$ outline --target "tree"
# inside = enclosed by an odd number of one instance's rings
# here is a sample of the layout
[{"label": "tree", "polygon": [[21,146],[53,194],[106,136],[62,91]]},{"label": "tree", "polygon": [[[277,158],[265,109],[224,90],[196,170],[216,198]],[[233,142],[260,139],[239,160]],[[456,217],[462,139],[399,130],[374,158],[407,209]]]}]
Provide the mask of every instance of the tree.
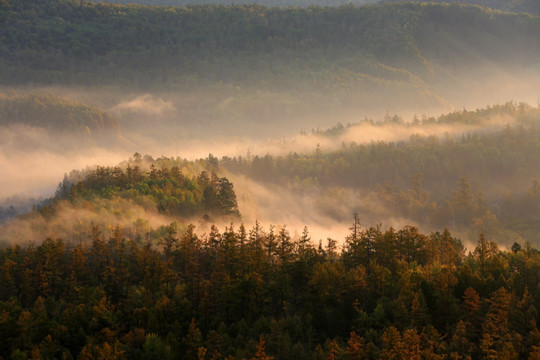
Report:
[{"label": "tree", "polygon": [[382,342],[382,346],[380,356],[381,359],[392,360],[405,360],[406,358],[404,352],[404,346],[400,332],[394,327],[390,326],[384,332],[381,338]]},{"label": "tree", "polygon": [[305,225],[301,236],[298,243],[298,251],[300,258],[303,258],[305,254],[311,250],[312,249],[311,240],[311,239],[307,225],[306,227]]},{"label": "tree", "polygon": [[458,360],[464,360],[471,357],[472,345],[470,340],[468,339],[467,334],[466,323],[461,319],[456,326],[455,332],[452,337],[449,349],[451,358]]},{"label": "tree", "polygon": [[331,341],[330,342],[326,359],[327,360],[335,360],[339,359],[340,356],[342,351],[337,341],[335,339]]},{"label": "tree", "polygon": [[284,225],[280,230],[277,239],[277,247],[276,251],[277,255],[280,260],[281,264],[285,264],[292,260],[292,257],[294,252],[294,248],[295,244],[291,240],[290,234]]},{"label": "tree", "polygon": [[472,219],[475,209],[475,205],[473,193],[468,179],[464,177],[459,180],[458,188],[452,195],[451,206],[452,206],[454,221],[454,228],[458,224],[466,224]]},{"label": "tree", "polygon": [[178,244],[178,238],[176,237],[178,233],[178,225],[175,221],[165,228],[166,234],[164,238],[159,242],[163,247],[163,252],[166,258],[170,259],[174,251],[177,250]]},{"label": "tree", "polygon": [[490,257],[498,252],[497,245],[493,242],[489,242],[484,235],[485,234],[480,234],[478,242],[473,254],[477,258],[480,265],[480,275],[484,278],[487,276],[486,269],[487,264]]},{"label": "tree", "polygon": [[233,185],[227,178],[223,177],[224,178],[219,179],[217,186],[216,197],[218,208],[221,214],[225,215],[229,215],[235,217],[239,217],[239,212],[237,206],[236,194],[233,189]]},{"label": "tree", "polygon": [[485,319],[483,326],[483,332],[480,344],[481,351],[484,359],[510,360],[518,358],[518,354],[514,347],[512,333],[509,328],[509,316],[511,296],[503,286],[500,289],[493,292],[489,301],[490,307]]},{"label": "tree", "polygon": [[356,334],[353,330],[350,334],[350,337],[347,343],[347,346],[345,350],[345,355],[348,360],[363,360],[365,357],[365,342],[364,338]]},{"label": "tree", "polygon": [[202,335],[193,317],[189,326],[188,332],[182,340],[182,342],[185,347],[185,352],[183,358],[197,360],[199,357],[199,350],[202,346]]},{"label": "tree", "polygon": [[265,341],[263,336],[261,335],[259,339],[259,342],[257,346],[256,351],[254,355],[250,360],[272,360],[275,358],[274,357],[266,355],[265,350]]}]

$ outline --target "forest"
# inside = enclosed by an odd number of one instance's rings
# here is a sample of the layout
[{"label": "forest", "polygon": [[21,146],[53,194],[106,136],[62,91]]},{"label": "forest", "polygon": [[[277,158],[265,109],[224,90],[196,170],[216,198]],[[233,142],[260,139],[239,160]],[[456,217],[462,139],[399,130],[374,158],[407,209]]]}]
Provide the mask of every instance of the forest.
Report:
[{"label": "forest", "polygon": [[[477,5],[487,7],[504,11],[519,12],[531,13],[536,15],[540,14],[540,5],[533,0],[514,0],[510,1],[502,0],[461,0],[460,3]],[[431,0],[428,2],[437,3],[444,3],[447,1],[437,0]],[[401,1],[403,0],[383,0],[380,2],[392,2]],[[420,2],[424,2],[423,0]]]},{"label": "forest", "polygon": [[540,67],[540,11],[537,0],[390,1],[353,0],[238,0],[113,0],[0,0],[0,359],[136,359],[259,360],[281,359],[540,360],[540,250]]},{"label": "forest", "polygon": [[[230,182],[226,177],[219,178],[213,170],[209,175],[205,170],[193,178],[185,177],[177,166],[170,168],[157,169],[154,164],[150,165],[150,170],[145,174],[137,164],[142,162],[142,156],[135,154],[133,168],[129,162],[125,170],[119,167],[100,167],[83,174],[72,172],[59,184],[53,201],[69,200],[72,204],[85,201],[90,203],[96,198],[126,198],[136,203],[144,203],[147,196],[156,204],[158,211],[171,215],[180,216],[196,216],[202,213],[206,218],[211,215],[228,216],[233,220],[240,215],[237,208],[236,195]],[[40,212],[45,213],[55,209],[47,205],[40,208]]]},{"label": "forest", "polygon": [[[507,103],[473,111],[461,111],[430,118],[416,119],[416,123],[405,124],[399,117],[388,117],[378,124],[368,120],[345,127],[340,124],[329,129],[316,131],[322,141],[326,138],[335,139],[334,143],[342,144],[336,151],[318,146],[313,152],[299,154],[295,152],[280,156],[224,157],[219,164],[234,174],[243,175],[262,183],[270,185],[283,184],[306,196],[338,188],[366,191],[372,193],[379,205],[384,205],[387,209],[376,222],[390,215],[398,215],[430,229],[448,228],[472,233],[471,239],[482,233],[496,238],[499,243],[509,247],[512,242],[525,239],[537,245],[539,228],[540,206],[539,164],[540,154],[539,139],[540,110],[524,104]],[[372,128],[384,129],[388,127],[394,132],[411,134],[409,138],[401,141],[375,141],[366,144],[346,143],[343,139],[355,139],[350,134],[359,134]],[[447,126],[455,129],[468,126],[470,132],[453,135],[447,132],[437,135],[422,135],[422,131],[430,126]],[[359,201],[351,211],[358,211],[363,218],[373,218],[373,202],[363,203]],[[497,125],[489,122],[496,118],[504,120]]]},{"label": "forest", "polygon": [[[256,4],[271,7],[282,7],[295,6],[299,7],[320,6],[324,6],[328,7],[332,6],[349,5],[349,4],[360,5],[372,4],[377,2],[377,0],[356,0],[352,1],[340,0],[272,0],[274,1],[262,0],[247,1],[243,0],[237,1],[224,0],[226,1],[210,0],[140,0],[112,0],[111,3],[126,4],[134,4],[158,6],[185,6],[197,4],[233,5]],[[98,2],[94,0],[89,1]]]},{"label": "forest", "polygon": [[[502,248],[482,233],[469,248],[446,228],[423,234],[415,225],[398,228],[363,224],[359,213],[352,214],[346,238],[315,239],[306,225],[301,234],[289,231],[288,224],[263,226],[257,220],[251,228],[243,224],[232,182],[219,175],[227,165],[248,166],[239,160],[211,156],[196,161],[136,155],[116,166],[73,171],[59,183],[55,196],[16,220],[35,228],[41,236],[56,235],[33,242],[7,242],[0,250],[0,331],[5,340],[0,347],[0,357],[16,359],[60,358],[71,359],[176,359],[403,359],[485,359],[534,359],[540,354],[540,333],[538,328],[540,252],[524,239]],[[421,122],[479,122],[491,111],[521,112],[520,125],[534,124],[534,109],[511,103],[491,109],[482,109],[470,114],[450,114]],[[130,216],[121,212],[110,218],[103,209],[122,200],[148,208],[147,219],[142,217],[122,223],[119,219]],[[95,212],[105,223],[80,223],[74,215],[62,216],[68,206]],[[58,229],[39,227],[37,219],[50,223],[68,218],[76,225],[65,229],[60,238]],[[532,200],[515,199],[515,206],[521,209],[529,202],[538,209],[538,183],[527,194]],[[157,226],[149,221],[152,210],[178,220]],[[464,196],[479,197],[461,188],[452,199],[457,207],[468,203]],[[419,187],[402,192],[399,196],[420,199],[428,193]],[[494,143],[503,143],[499,130],[478,136],[477,145],[495,135]],[[321,131],[326,136],[335,136],[358,124]],[[317,150],[305,163],[333,154]],[[418,146],[428,139],[415,142],[384,146]],[[464,207],[457,221],[468,221]],[[226,224],[221,232],[214,222],[220,220]],[[9,234],[10,221],[3,226],[3,234]],[[186,220],[195,214],[199,226]],[[297,158],[293,154],[275,162]],[[514,133],[507,125],[502,132]],[[399,123],[398,117],[386,120]]]},{"label": "forest", "polygon": [[[346,81],[353,87],[366,81],[405,83],[422,88],[440,62],[461,63],[480,59],[498,64],[528,68],[538,59],[539,40],[535,35],[540,27],[539,18],[522,14],[502,13],[465,5],[397,3],[374,6],[360,6],[293,8],[272,8],[254,5],[236,6],[218,6],[158,7],[50,0],[44,1],[29,0],[24,2],[6,1],[0,3],[0,22],[4,30],[0,36],[0,47],[4,54],[0,66],[0,77],[3,83],[12,85],[30,83],[75,85],[122,84],[147,89],[158,84],[180,87],[197,87],[219,81],[240,86],[300,88],[314,85],[314,81],[329,83]],[[456,30],[460,23],[468,27],[467,31],[476,36],[464,38]],[[464,47],[455,47],[455,41]]]},{"label": "forest", "polygon": [[425,234],[410,226],[399,229],[375,227],[361,228],[356,214],[341,251],[335,239],[312,242],[307,226],[300,237],[292,237],[286,227],[264,229],[257,223],[251,229],[231,224],[221,231],[214,225],[207,234],[198,235],[194,224],[181,227],[172,222],[153,242],[149,234],[128,234],[117,226],[106,233],[93,226],[89,239],[82,242],[49,238],[36,245],[15,245],[0,250],[0,330],[3,340],[0,346],[0,356],[7,359],[105,359],[406,359],[536,359],[540,353],[538,328],[540,253],[528,243],[523,246],[516,243],[508,250],[500,250],[495,243],[480,235],[475,247],[466,253],[462,243],[447,230]]},{"label": "forest", "polygon": [[[271,7],[279,6],[281,7],[294,6],[299,7],[320,6],[324,7],[346,5],[352,4],[359,5],[374,4],[388,2],[398,2],[403,0],[358,0],[354,1],[334,0],[280,0],[276,1],[262,0],[257,0],[253,1],[245,1],[245,4],[256,4]],[[462,0],[457,2],[465,4],[471,4],[505,11],[518,12],[525,12],[535,14],[540,14],[540,6],[533,0],[514,0],[510,1],[500,0]],[[111,0],[110,3],[129,4],[135,4],[161,6],[183,6],[195,4],[244,4],[244,1],[235,1],[235,2],[211,0],[118,0]],[[444,3],[448,1],[436,0],[431,0],[430,3]]]}]

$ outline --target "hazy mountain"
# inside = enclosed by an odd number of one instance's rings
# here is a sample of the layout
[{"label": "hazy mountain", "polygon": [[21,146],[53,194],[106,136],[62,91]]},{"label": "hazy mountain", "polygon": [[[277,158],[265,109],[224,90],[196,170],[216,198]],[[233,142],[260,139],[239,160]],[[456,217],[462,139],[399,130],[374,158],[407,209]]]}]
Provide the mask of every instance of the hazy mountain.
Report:
[{"label": "hazy mountain", "polygon": [[53,95],[19,93],[13,92],[0,94],[0,128],[3,132],[0,136],[0,146],[7,149],[9,147],[12,151],[19,148],[34,149],[43,147],[61,152],[76,148],[96,146],[114,146],[127,145],[121,134],[118,121],[99,108]]},{"label": "hazy mountain", "polygon": [[[127,4],[134,4],[158,6],[183,6],[201,4],[235,5],[248,4],[256,4],[271,7],[280,7],[295,6],[299,7],[320,6],[325,7],[329,6],[354,5],[363,5],[388,2],[411,2],[408,0],[356,0],[352,1],[342,0],[242,0],[238,1],[228,0],[109,0],[110,3]],[[534,0],[514,0],[510,1],[504,0],[421,0],[418,2],[441,3],[455,3],[477,5],[505,11],[520,12],[528,12],[534,14],[540,14],[540,4]],[[98,2],[97,0],[90,1]]]},{"label": "hazy mountain", "polygon": [[[445,0],[419,0],[419,2],[434,3],[468,4],[481,6],[504,11],[517,12],[527,12],[533,14],[540,15],[540,3],[535,0],[510,0],[512,1],[504,0]],[[402,0],[381,0],[380,3],[391,2],[407,2]]]},{"label": "hazy mountain", "polygon": [[[362,5],[375,3],[379,0],[354,0],[350,1],[344,0],[235,0],[156,0],[112,0],[107,2],[122,4],[135,4],[157,6],[177,6],[200,5],[206,4],[225,5],[232,5],[255,4],[271,7],[285,7],[294,6],[298,7],[321,6],[337,6],[353,4],[354,5]],[[95,2],[100,2],[96,0],[89,0]]]},{"label": "hazy mountain", "polygon": [[93,136],[92,134],[100,135],[108,132],[119,133],[119,125],[117,121],[106,113],[95,107],[51,95],[19,94],[0,94],[0,126],[4,126],[18,124],[22,124],[46,129],[57,133],[66,132],[72,134]]},{"label": "hazy mountain", "polygon": [[127,83],[142,86],[161,84],[194,84],[222,82],[237,84],[295,87],[312,86],[316,80],[326,84],[338,81],[337,87],[358,85],[373,78],[385,81],[404,82],[421,88],[434,74],[433,66],[440,64],[460,64],[484,66],[484,62],[501,66],[529,66],[539,59],[540,19],[492,12],[469,6],[438,4],[389,4],[379,6],[301,9],[289,8],[284,9],[255,6],[197,6],[186,8],[161,8],[50,0],[4,3],[1,20],[4,28],[0,40],[0,44],[5,54],[0,65],[0,78],[5,82],[13,84],[29,82],[98,84],[103,83]]}]

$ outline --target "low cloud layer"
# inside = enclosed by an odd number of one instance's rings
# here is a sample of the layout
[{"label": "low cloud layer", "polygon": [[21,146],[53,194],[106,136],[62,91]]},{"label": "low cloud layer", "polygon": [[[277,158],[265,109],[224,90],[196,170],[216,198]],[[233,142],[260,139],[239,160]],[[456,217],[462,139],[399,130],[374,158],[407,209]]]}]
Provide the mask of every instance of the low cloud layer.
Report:
[{"label": "low cloud layer", "polygon": [[110,109],[111,113],[128,113],[128,115],[149,116],[158,116],[169,115],[175,111],[176,111],[175,105],[171,101],[167,101],[161,98],[148,94],[144,94],[118,104],[114,106]]},{"label": "low cloud layer", "polygon": [[51,196],[64,175],[74,169],[82,169],[96,165],[111,166],[115,165],[128,157],[129,153],[115,152],[98,148],[89,148],[77,153],[60,154],[43,150],[29,152],[0,148],[0,166],[2,173],[0,180],[0,199],[16,194],[22,193],[34,196]]}]

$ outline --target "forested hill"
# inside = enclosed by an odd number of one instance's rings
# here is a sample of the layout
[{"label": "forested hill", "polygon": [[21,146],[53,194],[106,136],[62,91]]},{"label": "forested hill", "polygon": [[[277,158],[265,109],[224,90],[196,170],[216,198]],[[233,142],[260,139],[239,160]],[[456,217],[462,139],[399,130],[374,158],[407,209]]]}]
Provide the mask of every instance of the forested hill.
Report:
[{"label": "forested hill", "polygon": [[[540,2],[533,0],[510,0],[512,1],[504,0],[461,0],[457,1],[441,0],[421,0],[418,2],[443,3],[458,3],[478,5],[504,11],[521,12],[529,13],[534,14],[540,14]],[[402,0],[381,0],[380,3],[389,2],[405,2]]]},{"label": "forested hill", "polygon": [[46,95],[42,93],[35,94],[23,92],[19,93],[12,90],[5,93],[0,93],[0,147],[6,151],[20,151],[41,149],[58,153],[65,153],[77,149],[95,147],[114,148],[131,144],[123,135],[118,121],[106,112],[96,107],[54,95]]},{"label": "forested hill", "polygon": [[90,136],[93,134],[101,135],[107,133],[117,134],[120,131],[118,122],[108,114],[98,108],[65,99],[57,96],[47,95],[18,94],[14,92],[10,94],[0,94],[0,126],[4,126],[20,124],[47,129],[56,133],[68,133],[74,135],[79,135],[86,134]]},{"label": "forested hill", "polygon": [[[417,119],[415,123],[405,124],[397,117],[389,117],[381,123],[364,122],[346,127],[340,125],[319,134],[343,144],[337,151],[319,148],[308,154],[291,153],[284,156],[266,156],[223,158],[220,164],[231,172],[244,175],[265,184],[285,184],[296,191],[310,197],[325,191],[335,195],[339,193],[335,188],[355,190],[371,194],[373,201],[359,197],[353,204],[363,218],[374,219],[373,214],[382,205],[388,209],[381,212],[379,220],[398,215],[428,227],[439,229],[445,227],[494,237],[509,247],[508,238],[527,239],[535,244],[538,240],[540,211],[540,142],[540,110],[523,104],[508,103],[474,111],[460,111],[434,118]],[[358,145],[352,140],[365,134],[382,132],[413,134],[402,141],[381,141]],[[420,134],[437,129],[445,134],[425,136]],[[460,129],[456,136],[446,132],[453,129]],[[321,201],[331,202],[331,195]]]},{"label": "forested hill", "polygon": [[471,6],[440,4],[388,4],[377,6],[322,8],[270,8],[259,6],[208,6],[168,7],[128,6],[70,0],[24,1],[5,1],[0,4],[0,48],[3,54],[0,64],[0,78],[3,83],[15,84],[26,83],[126,83],[144,86],[160,83],[175,83],[183,86],[213,82],[260,84],[291,87],[307,86],[316,88],[324,84],[336,83],[338,87],[353,88],[362,82],[380,79],[389,82],[403,82],[422,88],[425,80],[433,76],[433,65],[441,61],[452,65],[489,63],[501,66],[527,67],[539,60],[540,38],[540,19],[536,17],[494,12]]},{"label": "forested hill", "polygon": [[[115,200],[124,199],[149,208],[147,210],[156,210],[164,214],[185,217],[208,216],[239,218],[239,214],[233,184],[225,177],[220,178],[213,172],[202,171],[196,176],[186,176],[178,166],[178,160],[164,158],[157,162],[152,161],[148,171],[142,169],[143,162],[141,158],[132,162],[128,162],[126,168],[116,167],[101,167],[81,173],[76,171],[65,177],[58,187],[52,206],[47,205],[40,210],[45,214],[55,210],[54,206],[58,201],[67,200],[73,203],[86,202],[90,205],[103,199]],[[161,163],[171,163],[175,165],[155,167]]]},{"label": "forested hill", "polygon": [[[125,4],[136,4],[158,6],[184,6],[198,4],[208,4],[225,5],[256,4],[270,7],[274,7],[278,6],[282,7],[293,6],[301,7],[318,6],[336,6],[352,4],[357,5],[373,4],[377,2],[377,0],[355,0],[351,1],[345,0],[238,0],[158,0],[110,0],[106,2]],[[98,2],[98,0],[89,0],[91,1]]]},{"label": "forested hill", "polygon": [[225,177],[216,175],[217,168],[212,157],[196,161],[192,161],[162,157],[155,159],[148,155],[142,156],[137,153],[132,159],[114,167],[99,166],[82,170],[73,170],[59,183],[54,197],[41,201],[32,211],[17,217],[13,208],[10,213],[0,214],[9,221],[1,225],[0,243],[10,244],[19,241],[26,242],[39,239],[44,236],[70,236],[83,241],[92,224],[100,227],[121,226],[145,236],[154,230],[158,233],[163,230],[161,226],[174,220],[184,224],[190,221],[206,223],[211,221],[222,222],[238,221],[240,217],[234,185]]},{"label": "forested hill", "polygon": [[[357,0],[353,1],[339,0],[245,0],[241,1],[223,0],[110,0],[106,2],[125,4],[131,4],[152,5],[157,6],[161,5],[176,6],[185,6],[191,4],[257,4],[270,7],[279,6],[296,6],[300,7],[319,6],[335,6],[351,4],[360,5],[389,2],[405,2],[402,0]],[[526,12],[540,14],[540,4],[534,0],[515,0],[511,1],[503,0],[463,0],[456,2],[467,4],[479,5],[505,11]],[[441,0],[430,0],[422,2],[441,3],[452,3],[457,1]],[[98,0],[91,0],[96,2]]]}]

